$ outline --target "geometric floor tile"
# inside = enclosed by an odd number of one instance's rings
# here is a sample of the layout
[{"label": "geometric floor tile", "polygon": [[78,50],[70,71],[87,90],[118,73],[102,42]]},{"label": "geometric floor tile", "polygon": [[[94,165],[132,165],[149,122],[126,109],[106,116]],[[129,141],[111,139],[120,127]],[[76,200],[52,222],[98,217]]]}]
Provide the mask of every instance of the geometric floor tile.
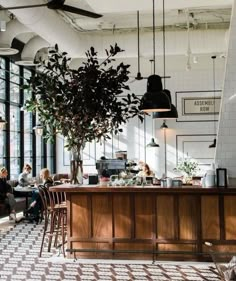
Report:
[{"label": "geometric floor tile", "polygon": [[215,281],[220,280],[215,267],[212,263],[206,264],[195,263],[187,264],[183,263],[157,262],[153,265],[149,260],[142,263],[135,261],[126,261],[125,262],[115,260],[111,261],[105,260],[94,260],[90,262],[89,260],[79,260],[65,259],[61,257],[57,257],[58,252],[55,248],[50,254],[46,251],[46,244],[43,253],[43,257],[39,258],[39,253],[43,228],[43,224],[34,225],[34,224],[21,223],[2,229],[0,224],[0,280],[3,281],[55,281],[89,280],[112,281],[129,281],[133,280],[140,281],[150,280],[165,281],[198,281],[208,280]]}]

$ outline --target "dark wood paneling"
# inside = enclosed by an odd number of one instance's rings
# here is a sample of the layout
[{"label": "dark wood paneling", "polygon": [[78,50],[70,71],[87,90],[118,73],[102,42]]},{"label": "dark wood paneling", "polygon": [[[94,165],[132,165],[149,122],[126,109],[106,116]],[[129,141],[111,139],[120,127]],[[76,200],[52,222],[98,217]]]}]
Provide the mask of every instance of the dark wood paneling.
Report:
[{"label": "dark wood paneling", "polygon": [[174,196],[157,196],[156,199],[156,207],[157,227],[157,231],[156,229],[158,239],[175,239],[175,222],[174,201]]},{"label": "dark wood paneling", "polygon": [[179,201],[179,239],[196,240],[197,238],[197,227],[196,223],[197,219],[197,214],[199,206],[197,206],[196,202],[196,197],[191,195],[184,195],[178,197]]},{"label": "dark wood paneling", "polygon": [[73,194],[70,204],[70,210],[74,213],[70,215],[70,220],[67,222],[70,223],[71,235],[73,237],[83,238],[87,238],[91,237],[91,227],[90,210],[91,210],[89,202],[89,196],[87,195],[83,195],[75,194],[74,196]]},{"label": "dark wood paneling", "polygon": [[206,240],[209,239],[220,239],[220,231],[219,210],[219,197],[217,196],[202,196],[201,201],[201,208],[202,212],[201,216],[202,226],[202,239]]},{"label": "dark wood paneling", "polygon": [[130,195],[128,194],[120,194],[122,195],[116,194],[118,195],[113,197],[113,209],[114,229],[114,237],[119,238],[131,238],[132,228],[131,230],[132,221],[131,212],[131,208]]},{"label": "dark wood paneling", "polygon": [[93,234],[92,232],[93,237],[106,238],[111,238],[112,236],[112,204],[111,195],[107,194],[97,194],[99,195],[94,194],[92,198],[92,220]]},{"label": "dark wood paneling", "polygon": [[151,239],[153,236],[153,214],[154,216],[153,209],[153,196],[149,194],[148,195],[142,194],[137,194],[134,201],[135,213],[134,224],[135,222],[135,238],[139,238],[143,239],[147,238]]},{"label": "dark wood paneling", "polygon": [[224,198],[224,210],[225,228],[225,236],[226,240],[231,239],[236,239],[236,197],[226,196]]}]

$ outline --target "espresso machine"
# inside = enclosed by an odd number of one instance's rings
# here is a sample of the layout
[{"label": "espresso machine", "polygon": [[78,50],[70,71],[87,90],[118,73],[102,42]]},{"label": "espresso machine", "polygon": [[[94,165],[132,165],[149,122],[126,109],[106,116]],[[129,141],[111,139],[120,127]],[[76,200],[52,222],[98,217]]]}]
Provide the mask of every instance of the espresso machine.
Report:
[{"label": "espresso machine", "polygon": [[104,170],[105,170],[107,174],[110,178],[111,175],[119,175],[120,172],[125,171],[126,167],[126,159],[101,159],[96,161],[96,168],[98,172],[98,174],[99,178]]}]

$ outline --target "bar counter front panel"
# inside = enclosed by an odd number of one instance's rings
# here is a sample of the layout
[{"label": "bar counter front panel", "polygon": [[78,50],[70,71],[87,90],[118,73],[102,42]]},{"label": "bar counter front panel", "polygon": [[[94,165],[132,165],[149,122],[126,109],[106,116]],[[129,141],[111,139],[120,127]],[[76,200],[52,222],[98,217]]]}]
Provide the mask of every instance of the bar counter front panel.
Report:
[{"label": "bar counter front panel", "polygon": [[171,188],[149,187],[109,187],[65,185],[51,187],[50,191],[66,191],[68,213],[67,230],[67,241],[68,257],[92,258],[132,259],[175,260],[209,260],[208,249],[204,244],[205,240],[211,242],[215,245],[215,249],[220,252],[236,252],[236,188],[209,188],[193,187]]}]

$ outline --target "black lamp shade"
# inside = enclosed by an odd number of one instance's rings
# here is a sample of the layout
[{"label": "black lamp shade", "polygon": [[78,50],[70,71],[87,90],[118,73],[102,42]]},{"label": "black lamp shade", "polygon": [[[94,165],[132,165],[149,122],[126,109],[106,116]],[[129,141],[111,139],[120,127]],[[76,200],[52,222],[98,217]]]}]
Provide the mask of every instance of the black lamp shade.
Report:
[{"label": "black lamp shade", "polygon": [[176,108],[172,103],[171,105],[171,109],[170,111],[162,112],[154,112],[153,115],[153,119],[157,118],[160,119],[177,119],[178,117],[178,113]]},{"label": "black lamp shade", "polygon": [[152,138],[150,143],[147,144],[147,147],[159,147],[159,144],[156,143],[154,139],[155,138]]},{"label": "black lamp shade", "polygon": [[[162,119],[177,119],[178,117],[178,113],[176,108],[172,103],[171,105],[171,109],[170,111],[162,112],[157,112],[153,113],[153,119],[157,119],[155,118]],[[171,104],[171,94],[169,90],[167,89],[162,90],[164,91],[169,98]]]},{"label": "black lamp shade", "polygon": [[164,121],[160,128],[161,129],[168,129],[168,127],[165,122],[166,121]]},{"label": "black lamp shade", "polygon": [[216,146],[216,139],[214,139],[212,144],[208,146],[210,147],[208,148],[215,148]]},{"label": "black lamp shade", "polygon": [[148,77],[147,87],[147,91],[142,98],[141,101],[140,109],[145,112],[163,112],[170,111],[171,109],[171,104],[168,95],[162,90],[162,86],[161,77],[157,75],[152,75]]}]

